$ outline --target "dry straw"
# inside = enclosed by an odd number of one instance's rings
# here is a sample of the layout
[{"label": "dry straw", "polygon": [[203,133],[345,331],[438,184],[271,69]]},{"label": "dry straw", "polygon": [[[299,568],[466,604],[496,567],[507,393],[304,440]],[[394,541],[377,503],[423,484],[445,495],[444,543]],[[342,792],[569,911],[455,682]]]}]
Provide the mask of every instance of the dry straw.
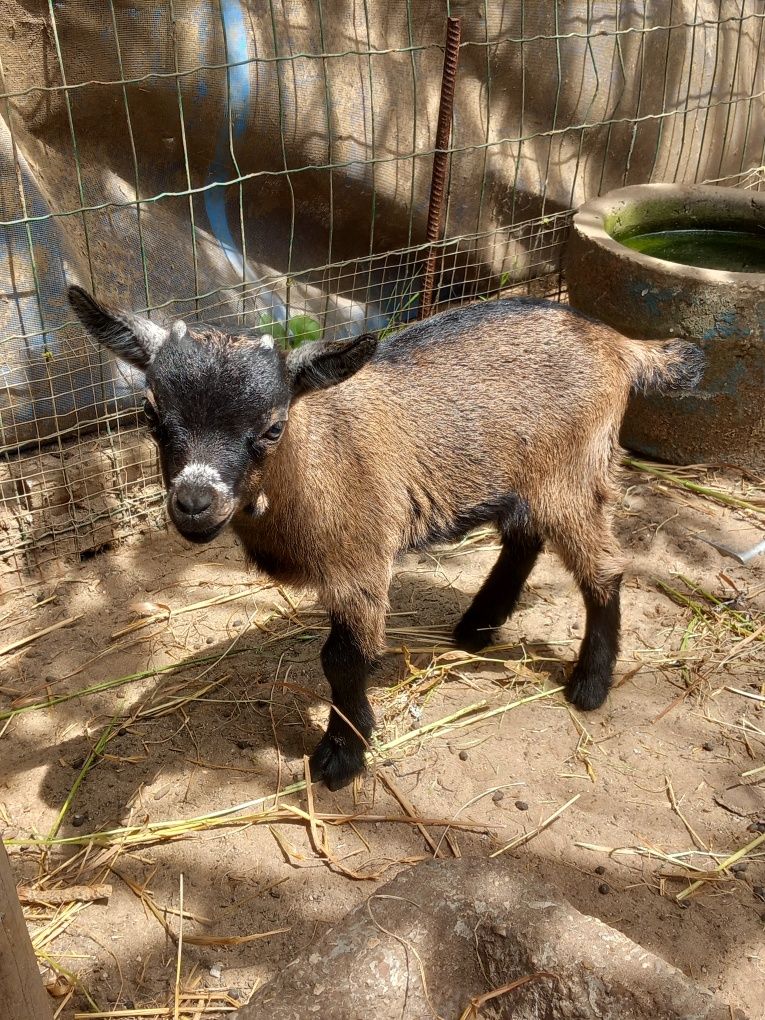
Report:
[{"label": "dry straw", "polygon": [[[285,788],[279,793],[270,794],[207,814],[190,818],[134,825],[64,837],[52,835],[46,838],[13,839],[8,841],[8,845],[26,847],[80,846],[93,845],[122,847],[144,845],[187,837],[193,833],[233,825],[270,824],[283,820],[283,814],[277,813],[285,796],[306,790],[306,781],[298,781]],[[412,742],[441,737],[470,726],[477,725],[539,700],[551,698],[562,691],[564,687],[558,686],[491,708],[485,700],[474,703],[424,726],[410,731],[379,745],[371,756],[371,765],[385,758],[390,752]],[[363,820],[364,815],[353,815],[353,822]],[[426,824],[420,819],[411,819],[416,824]]]}]

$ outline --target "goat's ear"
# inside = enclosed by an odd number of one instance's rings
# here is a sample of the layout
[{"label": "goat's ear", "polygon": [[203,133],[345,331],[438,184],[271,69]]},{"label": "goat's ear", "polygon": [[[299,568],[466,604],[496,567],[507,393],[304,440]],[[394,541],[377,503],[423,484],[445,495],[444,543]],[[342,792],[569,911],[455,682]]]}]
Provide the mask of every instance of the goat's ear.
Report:
[{"label": "goat's ear", "polygon": [[170,331],[161,327],[147,318],[111,309],[101,304],[79,286],[69,286],[68,299],[81,323],[95,340],[129,363],[144,370],[170,335]]},{"label": "goat's ear", "polygon": [[371,334],[366,334],[351,339],[307,342],[287,355],[286,363],[294,397],[312,390],[329,388],[352,376],[369,361],[377,349],[378,339]]}]

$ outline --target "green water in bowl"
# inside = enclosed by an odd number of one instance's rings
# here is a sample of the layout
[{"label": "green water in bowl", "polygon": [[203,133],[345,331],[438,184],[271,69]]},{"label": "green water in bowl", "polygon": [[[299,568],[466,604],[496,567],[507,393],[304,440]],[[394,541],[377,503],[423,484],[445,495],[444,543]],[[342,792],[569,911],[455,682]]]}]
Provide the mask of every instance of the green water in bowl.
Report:
[{"label": "green water in bowl", "polygon": [[711,229],[668,229],[645,232],[619,239],[621,243],[634,250],[653,257],[676,263],[715,270],[750,273],[765,273],[765,227],[760,234],[739,230]]}]

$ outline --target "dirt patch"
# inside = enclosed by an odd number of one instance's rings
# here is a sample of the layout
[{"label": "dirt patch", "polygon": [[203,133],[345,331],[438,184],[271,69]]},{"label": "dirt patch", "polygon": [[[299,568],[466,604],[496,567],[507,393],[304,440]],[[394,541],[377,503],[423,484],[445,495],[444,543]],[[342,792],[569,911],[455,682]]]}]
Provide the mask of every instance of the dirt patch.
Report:
[{"label": "dirt patch", "polygon": [[[497,555],[492,535],[477,535],[459,546],[403,560],[393,583],[388,654],[375,677],[372,696],[381,725],[376,765],[359,787],[332,794],[322,787],[272,798],[303,779],[303,755],[314,747],[326,718],[328,692],[317,661],[326,623],[310,596],[271,587],[243,569],[240,552],[229,539],[198,550],[159,530],[72,568],[62,577],[7,594],[0,605],[0,648],[66,621],[72,621],[1,657],[0,825],[19,883],[69,887],[105,881],[113,886],[108,902],[24,908],[41,958],[59,973],[61,1014],[173,1006],[183,884],[182,1003],[212,1010],[240,1002],[403,866],[431,855],[487,856],[502,848],[507,869],[549,878],[576,907],[603,920],[756,1016],[765,994],[765,844],[680,904],[675,898],[696,876],[754,840],[763,808],[765,567],[761,559],[743,568],[694,537],[700,533],[745,546],[763,515],[723,504],[642,471],[628,475],[618,525],[629,559],[624,592],[624,637],[617,686],[604,709],[588,716],[573,711],[553,689],[565,678],[583,631],[583,607],[572,582],[553,555],[542,556],[516,616],[503,631],[506,642],[481,661],[455,655],[445,637]],[[694,473],[693,479],[764,507],[763,491],[737,477]],[[75,843],[40,845],[52,832]],[[406,817],[416,811],[430,840]],[[439,820],[456,819],[447,836]]]}]

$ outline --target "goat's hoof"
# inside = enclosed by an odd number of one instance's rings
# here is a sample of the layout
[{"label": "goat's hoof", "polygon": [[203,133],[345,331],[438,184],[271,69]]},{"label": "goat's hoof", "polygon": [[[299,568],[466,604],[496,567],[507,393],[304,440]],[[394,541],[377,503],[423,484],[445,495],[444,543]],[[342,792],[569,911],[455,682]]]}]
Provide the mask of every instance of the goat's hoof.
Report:
[{"label": "goat's hoof", "polygon": [[358,738],[354,738],[353,744],[349,741],[341,740],[329,734],[325,734],[310,757],[311,776],[314,780],[322,779],[329,790],[336,791],[349,784],[355,777],[363,772],[365,767],[365,748],[358,745]]},{"label": "goat's hoof", "polygon": [[492,642],[494,634],[493,628],[478,626],[471,621],[467,617],[463,617],[456,626],[453,632],[453,640],[458,649],[471,653],[477,653],[489,646]]},{"label": "goat's hoof", "polygon": [[601,707],[606,700],[611,684],[611,678],[593,671],[588,671],[577,664],[573,671],[566,687],[565,694],[567,700],[576,707],[584,711],[590,711]]}]

